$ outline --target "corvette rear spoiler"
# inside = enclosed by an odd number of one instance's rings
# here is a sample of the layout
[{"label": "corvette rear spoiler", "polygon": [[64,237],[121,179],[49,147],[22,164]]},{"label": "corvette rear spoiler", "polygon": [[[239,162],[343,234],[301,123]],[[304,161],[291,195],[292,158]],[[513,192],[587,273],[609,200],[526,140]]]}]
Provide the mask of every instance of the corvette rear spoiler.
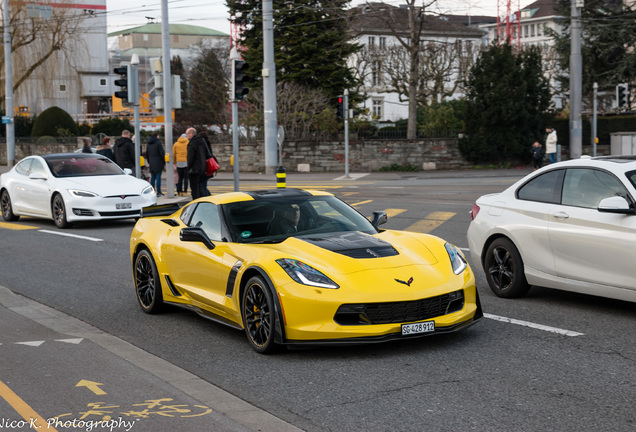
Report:
[{"label": "corvette rear spoiler", "polygon": [[143,207],[141,211],[141,217],[166,216],[171,215],[177,211],[182,207],[184,203],[173,203],[169,204],[165,204]]}]

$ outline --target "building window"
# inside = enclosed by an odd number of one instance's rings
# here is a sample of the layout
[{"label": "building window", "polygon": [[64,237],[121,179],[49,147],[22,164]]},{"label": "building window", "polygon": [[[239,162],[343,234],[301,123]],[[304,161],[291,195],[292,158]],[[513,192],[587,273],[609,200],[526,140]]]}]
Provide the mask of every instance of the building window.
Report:
[{"label": "building window", "polygon": [[99,86],[103,87],[107,86],[107,79],[103,78],[102,77],[99,81]]},{"label": "building window", "polygon": [[378,120],[382,120],[383,118],[383,100],[381,99],[374,99],[373,102],[373,117]]},{"label": "building window", "polygon": [[375,37],[369,37],[368,40],[368,46],[370,47],[374,47],[375,45]]},{"label": "building window", "polygon": [[381,63],[378,59],[372,63],[372,84],[373,86],[377,86],[381,84],[382,83],[382,79],[381,72],[382,72]]},{"label": "building window", "polygon": [[67,87],[66,84],[60,84],[59,87],[59,91],[61,92],[65,92],[67,91]]},{"label": "building window", "polygon": [[531,36],[534,37],[535,35],[535,26],[533,23],[531,26]]},{"label": "building window", "polygon": [[386,48],[386,37],[379,37],[379,47],[382,49]]},{"label": "building window", "polygon": [[529,37],[529,32],[528,25],[524,25],[524,37]]},{"label": "building window", "polygon": [[146,41],[150,40],[149,39],[149,35],[148,34],[144,34],[143,36],[143,40]]},{"label": "building window", "polygon": [[541,24],[537,24],[537,36],[542,36],[542,29],[543,25]]}]

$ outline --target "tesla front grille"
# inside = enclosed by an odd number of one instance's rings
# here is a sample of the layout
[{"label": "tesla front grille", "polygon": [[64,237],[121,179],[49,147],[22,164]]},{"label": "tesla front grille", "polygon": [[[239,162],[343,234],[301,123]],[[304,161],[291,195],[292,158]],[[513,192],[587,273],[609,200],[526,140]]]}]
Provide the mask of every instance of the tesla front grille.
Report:
[{"label": "tesla front grille", "polygon": [[101,216],[106,217],[129,217],[140,216],[140,211],[138,210],[127,210],[125,211],[117,211],[99,212]]},{"label": "tesla front grille", "polygon": [[341,325],[358,325],[404,323],[420,321],[437,317],[461,310],[464,305],[464,298],[463,289],[453,292],[434,297],[412,301],[377,303],[349,304],[341,305],[336,313],[334,318],[335,322]]}]

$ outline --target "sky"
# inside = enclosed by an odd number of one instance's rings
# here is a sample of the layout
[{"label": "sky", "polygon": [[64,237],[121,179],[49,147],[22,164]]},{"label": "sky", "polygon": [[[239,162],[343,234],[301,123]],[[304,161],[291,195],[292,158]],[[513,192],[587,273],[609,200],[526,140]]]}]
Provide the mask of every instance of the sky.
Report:
[{"label": "sky", "polygon": [[[187,24],[204,26],[230,35],[229,14],[224,0],[168,0],[168,20],[174,24]],[[142,25],[151,22],[161,22],[162,11],[161,0],[106,0],[108,33]],[[432,11],[443,13],[461,15],[484,15],[497,16],[497,0],[438,0]],[[385,0],[385,2],[394,5],[399,5],[404,0]],[[353,0],[351,4],[356,5],[366,2],[362,0]],[[521,4],[522,8],[532,0]]]}]

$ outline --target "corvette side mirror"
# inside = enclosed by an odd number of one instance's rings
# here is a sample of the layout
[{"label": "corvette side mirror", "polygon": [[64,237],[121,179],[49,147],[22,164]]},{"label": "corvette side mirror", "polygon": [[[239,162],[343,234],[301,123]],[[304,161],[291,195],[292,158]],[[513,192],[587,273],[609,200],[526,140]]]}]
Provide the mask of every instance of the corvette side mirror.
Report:
[{"label": "corvette side mirror", "polygon": [[211,250],[215,248],[214,244],[209,238],[203,229],[199,227],[189,227],[183,228],[180,232],[180,240],[186,242],[200,242],[204,244],[207,248]]},{"label": "corvette side mirror", "polygon": [[378,228],[378,226],[383,224],[387,222],[388,221],[388,217],[385,211],[375,211],[374,210],[373,215],[371,222],[374,227]]}]

